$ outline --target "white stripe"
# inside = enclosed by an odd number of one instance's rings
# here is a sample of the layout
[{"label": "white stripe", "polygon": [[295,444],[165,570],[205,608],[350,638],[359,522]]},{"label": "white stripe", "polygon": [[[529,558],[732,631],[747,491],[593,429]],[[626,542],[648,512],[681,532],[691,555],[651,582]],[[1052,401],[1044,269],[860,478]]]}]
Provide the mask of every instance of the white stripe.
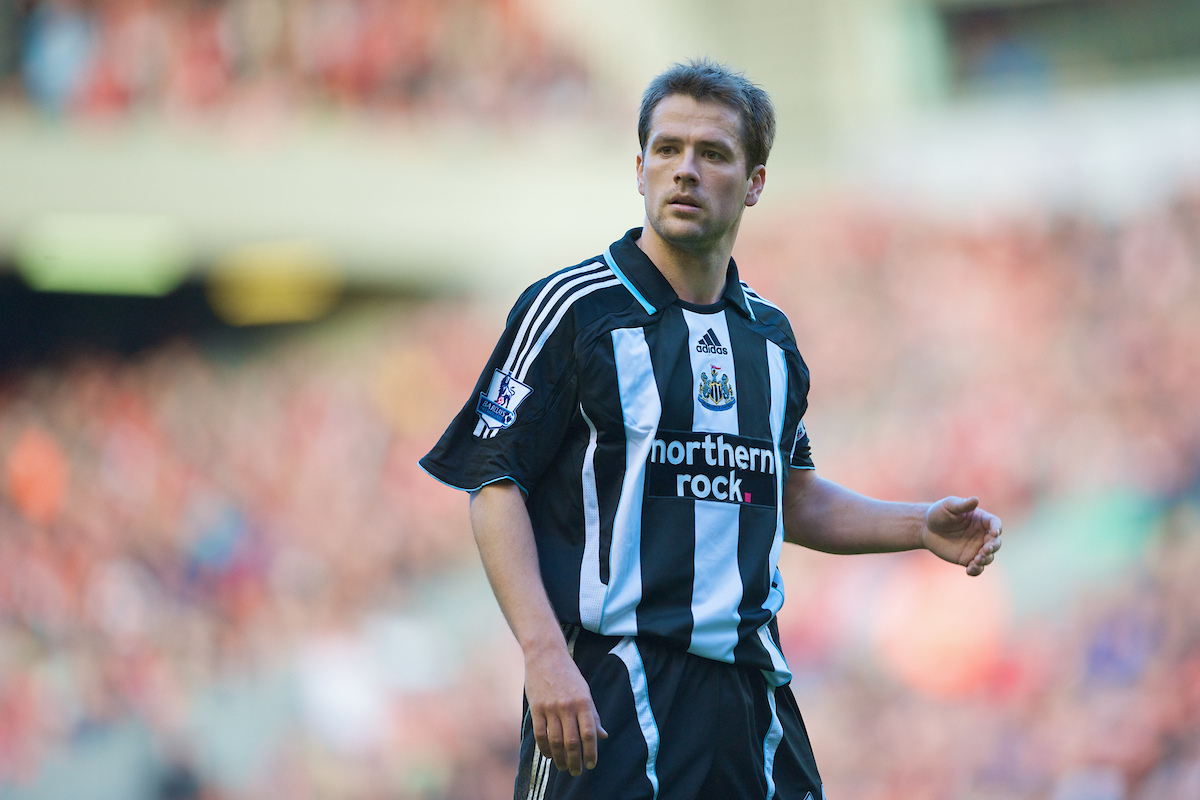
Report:
[{"label": "white stripe", "polygon": [[544,329],[530,350],[519,359],[519,366],[516,377],[518,381],[524,381],[529,369],[536,359],[545,343],[571,306],[580,299],[596,291],[612,286],[619,285],[619,281],[614,277],[578,289],[563,302],[548,325]]},{"label": "white stripe", "polygon": [[600,576],[600,519],[594,461],[598,435],[596,427],[581,405],[580,412],[589,429],[589,443],[585,451],[582,470],[582,485],[585,543],[580,576],[579,602],[581,624],[591,630],[600,630],[607,587],[602,582]]},{"label": "white stripe", "polygon": [[542,781],[537,800],[544,800],[545,795],[550,781],[552,763],[550,759],[546,759],[544,769]]},{"label": "white stripe", "polygon": [[[688,652],[714,660],[731,663],[738,640],[739,607],[744,590],[739,567],[738,550],[740,523],[740,505],[716,500],[694,500],[695,557],[691,606],[693,626]],[[733,349],[725,311],[703,314],[684,309],[682,313],[689,330],[688,347],[692,368],[693,431],[737,435],[739,431],[737,400],[738,393]],[[702,374],[710,373],[714,365],[733,387],[734,404],[721,410],[712,410],[701,403],[698,394]],[[725,354],[697,352],[695,343],[707,336],[709,329],[724,346]]]},{"label": "white stripe", "polygon": [[[593,265],[591,269],[586,270],[581,273],[573,273],[569,280],[564,281],[557,285],[556,291],[535,309],[530,309],[525,318],[531,321],[527,327],[522,321],[522,329],[519,333],[518,342],[514,342],[514,346],[528,334],[534,335],[538,329],[549,315],[555,312],[556,304],[582,284],[602,278],[611,271]],[[527,357],[532,339],[530,339],[515,352],[511,352],[505,370],[510,372],[518,367]],[[566,304],[570,305],[569,299]]]},{"label": "white stripe", "polygon": [[783,738],[783,729],[778,716],[775,695],[775,686],[767,685],[767,697],[771,713],[771,723],[764,740],[763,748],[764,752],[764,770],[767,786],[766,800],[773,800],[776,788],[773,776],[773,764],[777,748]]},{"label": "white stripe", "polygon": [[[733,350],[725,312],[702,314],[683,309],[682,313],[689,330],[688,349],[692,367],[693,431],[738,434],[737,385]],[[710,373],[713,366],[718,368],[719,377],[726,375],[734,394],[734,403],[729,407],[714,411],[701,404],[698,394],[702,373]],[[710,328],[724,346],[726,354],[697,352],[695,344],[706,335]]]},{"label": "white stripe", "polygon": [[610,578],[601,634],[621,636],[638,634],[636,612],[642,593],[640,554],[645,468],[662,411],[648,345],[642,328],[616,329],[612,334],[619,393],[626,435],[626,467],[619,500],[614,518],[610,552]]},{"label": "white stripe", "polygon": [[568,654],[574,659],[574,650],[581,628],[578,626],[572,626],[572,631],[567,643]]},{"label": "white stripe", "polygon": [[768,623],[758,628],[758,635],[760,640],[771,659],[774,668],[773,672],[763,671],[764,676],[769,684],[776,686],[782,685],[791,680],[792,675],[787,665],[782,652],[777,646],[769,633]]},{"label": "white stripe", "polygon": [[[774,576],[782,549],[784,539],[783,516],[783,478],[790,464],[790,458],[786,461],[782,459],[782,450],[780,445],[788,399],[789,380],[786,353],[776,344],[768,340],[766,344],[771,393],[769,417],[771,433],[775,449],[777,470],[776,478],[777,488],[777,522],[775,536],[769,556],[768,571]],[[778,603],[782,605],[782,584],[777,581],[778,587],[772,587],[771,592],[779,592]],[[775,599],[769,599],[767,603],[773,603]]]},{"label": "white stripe", "polygon": [[717,661],[733,664],[733,654],[738,641],[738,625],[741,619],[738,609],[744,593],[738,558],[740,504],[714,501],[695,500],[695,530],[694,579],[691,604],[693,627],[688,652]]},{"label": "white stripe", "polygon": [[775,309],[782,313],[782,310],[775,304],[767,300],[750,287],[744,282],[742,282],[743,293],[752,299],[762,304]]},{"label": "white stripe", "polygon": [[[522,348],[519,355],[514,356],[515,350],[511,353],[504,369],[511,374],[515,365],[520,364],[518,372],[512,376],[519,381],[524,381],[532,365],[536,360],[545,343],[552,334],[565,314],[576,301],[595,291],[612,286],[619,285],[619,281],[614,277],[575,290],[559,307],[553,318],[534,342],[526,348]],[[603,275],[603,270],[593,275],[589,275],[576,279],[565,286],[541,312],[539,316],[542,320],[562,292],[579,284]],[[482,438],[493,438],[501,432],[504,428],[490,428],[483,432]],[[523,321],[522,331],[526,328]],[[526,321],[531,316],[527,314]],[[540,326],[540,320],[535,329]]]},{"label": "white stripe", "polygon": [[550,785],[550,769],[553,761],[543,756],[541,758],[541,768],[538,772],[538,795],[537,793],[534,800],[541,800],[545,798],[546,794],[546,787]]},{"label": "white stripe", "polygon": [[[788,371],[785,351],[773,342],[767,341],[767,358],[771,392],[769,419],[776,455],[777,509],[776,530],[769,556],[768,569],[772,577],[772,584],[763,608],[771,610],[773,616],[782,606],[784,601],[783,580],[778,565],[784,539],[783,516],[783,479],[791,461],[782,460],[782,450],[780,446],[788,398]],[[775,685],[781,685],[792,678],[782,653],[771,638],[765,625],[758,632],[771,658],[775,669],[774,675],[768,675],[767,679]]]},{"label": "white stripe", "polygon": [[529,790],[526,796],[526,800],[533,800],[543,765],[543,758],[535,743],[533,750],[532,758],[530,768]]},{"label": "white stripe", "polygon": [[601,273],[600,264],[593,262],[566,271],[547,283],[527,311],[521,322],[504,367],[506,372],[511,372],[522,349],[520,343],[524,340],[525,335],[536,318],[540,317],[546,306],[552,304],[546,297],[563,286],[563,282],[594,271]]},{"label": "white stripe", "polygon": [[660,743],[658,726],[654,717],[648,693],[648,684],[643,661],[635,641],[632,637],[624,637],[610,653],[618,656],[626,665],[635,702],[635,707],[641,731],[647,747],[646,774],[653,788],[653,797],[657,799],[659,788],[656,766]]}]

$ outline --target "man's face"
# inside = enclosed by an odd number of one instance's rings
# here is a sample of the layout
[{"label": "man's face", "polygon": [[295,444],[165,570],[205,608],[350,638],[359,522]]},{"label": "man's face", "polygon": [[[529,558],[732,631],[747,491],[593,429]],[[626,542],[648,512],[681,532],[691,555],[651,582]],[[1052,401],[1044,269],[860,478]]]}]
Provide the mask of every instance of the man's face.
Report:
[{"label": "man's face", "polygon": [[699,102],[686,95],[670,95],[659,102],[653,113],[645,151],[637,157],[638,189],[645,198],[647,221],[658,235],[672,245],[691,252],[701,252],[735,236],[743,209],[758,202],[765,178],[765,168],[758,164],[748,177],[746,158],[741,141],[741,121],[737,111],[721,103]]}]

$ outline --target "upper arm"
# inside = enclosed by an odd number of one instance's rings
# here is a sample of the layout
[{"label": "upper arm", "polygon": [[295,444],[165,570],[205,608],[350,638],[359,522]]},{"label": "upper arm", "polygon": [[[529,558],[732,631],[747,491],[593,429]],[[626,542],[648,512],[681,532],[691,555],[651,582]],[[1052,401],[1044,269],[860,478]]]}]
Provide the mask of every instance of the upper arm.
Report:
[{"label": "upper arm", "polygon": [[793,467],[789,471],[783,497],[782,506],[785,541],[803,545],[801,532],[803,527],[802,520],[806,497],[819,479],[814,469]]},{"label": "upper arm", "polygon": [[528,513],[526,509],[524,495],[518,485],[513,480],[503,479],[485,485],[470,493],[469,513],[473,532],[478,540],[481,533],[498,525],[506,529],[511,528],[512,524],[524,521],[528,526]]}]

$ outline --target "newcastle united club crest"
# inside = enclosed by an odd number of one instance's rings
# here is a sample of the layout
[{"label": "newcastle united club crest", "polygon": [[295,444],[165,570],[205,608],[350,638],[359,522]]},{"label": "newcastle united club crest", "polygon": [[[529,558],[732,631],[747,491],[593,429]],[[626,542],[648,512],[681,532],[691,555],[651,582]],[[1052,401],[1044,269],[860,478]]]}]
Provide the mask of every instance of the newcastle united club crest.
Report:
[{"label": "newcastle united club crest", "polygon": [[520,382],[502,370],[495,370],[488,392],[480,394],[477,413],[489,429],[501,429],[509,427],[514,422],[516,409],[531,392],[532,388]]},{"label": "newcastle united club crest", "polygon": [[728,375],[722,372],[721,368],[716,365],[711,365],[711,375],[707,372],[701,372],[699,388],[697,398],[702,405],[709,410],[718,411],[725,410],[732,407],[735,403],[734,389]]}]

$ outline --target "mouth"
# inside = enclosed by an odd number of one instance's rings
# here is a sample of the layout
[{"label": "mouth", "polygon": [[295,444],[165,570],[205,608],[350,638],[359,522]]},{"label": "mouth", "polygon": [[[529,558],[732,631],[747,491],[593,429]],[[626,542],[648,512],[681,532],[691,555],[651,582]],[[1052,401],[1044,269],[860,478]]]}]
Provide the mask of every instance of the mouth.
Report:
[{"label": "mouth", "polygon": [[672,197],[667,201],[669,205],[681,208],[700,209],[701,205],[698,201],[691,197],[686,195],[677,195]]}]

